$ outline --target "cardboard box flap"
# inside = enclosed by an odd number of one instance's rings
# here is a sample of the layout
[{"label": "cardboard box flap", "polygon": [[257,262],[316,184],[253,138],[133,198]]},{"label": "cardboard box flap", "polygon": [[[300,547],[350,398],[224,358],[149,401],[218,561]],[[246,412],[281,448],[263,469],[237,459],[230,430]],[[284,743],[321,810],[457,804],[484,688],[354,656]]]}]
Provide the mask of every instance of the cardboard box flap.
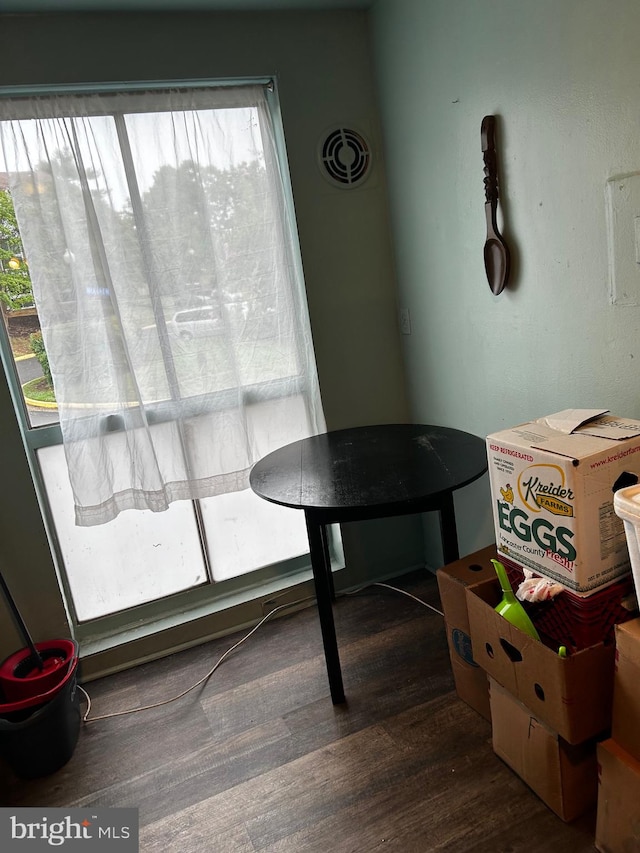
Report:
[{"label": "cardboard box flap", "polygon": [[615,629],[615,643],[618,657],[622,656],[632,661],[640,668],[640,617],[627,622],[616,624]]},{"label": "cardboard box flap", "polygon": [[571,434],[579,427],[583,426],[589,421],[599,417],[607,413],[609,409],[567,409],[557,413],[551,414],[539,420],[553,429],[567,434]]},{"label": "cardboard box flap", "polygon": [[543,442],[530,444],[533,449],[547,452],[573,460],[577,463],[603,450],[602,438],[585,433],[574,433],[569,434],[553,431]]},{"label": "cardboard box flap", "polygon": [[[577,427],[572,433],[551,427],[544,418],[535,422],[518,426],[496,435],[497,439],[512,442],[524,451],[539,451],[565,457],[569,459],[579,461],[601,452],[606,448],[601,434],[594,435]],[[620,438],[628,438],[628,433],[617,436]],[[636,425],[640,433],[640,421]]]},{"label": "cardboard box flap", "polygon": [[616,441],[624,440],[635,436],[640,435],[640,421],[612,416],[607,409],[569,409],[541,418],[540,422],[561,433],[573,436],[577,434]]},{"label": "cardboard box flap", "polygon": [[610,415],[604,415],[575,430],[581,434],[604,438],[609,440],[620,441],[635,437],[640,435],[640,421],[627,418],[621,418]]}]

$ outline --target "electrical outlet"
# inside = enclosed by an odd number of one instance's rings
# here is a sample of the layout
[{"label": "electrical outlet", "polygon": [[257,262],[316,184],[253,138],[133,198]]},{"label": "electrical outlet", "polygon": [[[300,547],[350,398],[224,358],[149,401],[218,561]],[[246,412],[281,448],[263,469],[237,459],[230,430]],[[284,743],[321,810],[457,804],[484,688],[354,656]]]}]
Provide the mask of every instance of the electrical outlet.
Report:
[{"label": "electrical outlet", "polygon": [[404,307],[399,309],[400,329],[403,335],[411,335],[411,325],[410,314],[409,309]]}]

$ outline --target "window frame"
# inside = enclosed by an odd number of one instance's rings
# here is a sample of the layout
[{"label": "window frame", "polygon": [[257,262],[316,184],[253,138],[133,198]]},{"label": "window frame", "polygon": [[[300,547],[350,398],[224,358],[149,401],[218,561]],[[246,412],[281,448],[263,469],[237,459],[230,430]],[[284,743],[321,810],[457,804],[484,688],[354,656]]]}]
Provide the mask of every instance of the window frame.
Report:
[{"label": "window frame", "polygon": [[[4,368],[57,576],[65,602],[72,631],[85,653],[117,647],[125,637],[133,639],[175,627],[200,616],[209,616],[221,610],[253,602],[303,583],[310,591],[312,574],[309,554],[228,580],[214,581],[205,556],[209,581],[187,590],[84,622],[77,618],[53,521],[53,516],[37,456],[39,449],[62,444],[62,432],[59,423],[31,426],[6,328],[0,335],[0,358]],[[276,76],[262,77],[141,81],[124,83],[116,82],[75,85],[14,86],[0,87],[0,98],[33,97],[56,94],[120,93],[155,90],[206,88],[245,85],[264,85],[273,123],[278,161],[281,171],[287,208],[295,219],[295,207],[289,171],[282,117],[279,104]],[[328,532],[332,571],[346,567],[339,529],[335,524]],[[272,381],[261,388],[259,384],[246,390],[258,401],[278,394],[278,383]],[[295,262],[302,276],[301,254],[297,231],[294,227]],[[212,594],[203,602],[202,587],[210,589]],[[163,417],[161,404],[157,413],[160,422]],[[223,393],[218,404],[224,406]]]}]

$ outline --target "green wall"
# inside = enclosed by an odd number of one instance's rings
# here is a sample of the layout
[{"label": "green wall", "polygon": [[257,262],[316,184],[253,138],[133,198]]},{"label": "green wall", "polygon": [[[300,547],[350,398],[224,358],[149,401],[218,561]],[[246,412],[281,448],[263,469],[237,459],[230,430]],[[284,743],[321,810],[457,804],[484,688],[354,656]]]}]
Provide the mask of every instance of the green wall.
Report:
[{"label": "green wall", "polygon": [[[371,16],[397,262],[399,302],[411,310],[413,334],[403,342],[413,417],[466,429],[480,435],[567,408],[608,408],[618,416],[640,417],[639,373],[640,361],[640,306],[611,303],[606,188],[611,177],[640,171],[640,51],[640,4],[627,0],[377,0]],[[483,116],[496,114],[504,232],[514,257],[511,286],[498,297],[490,293],[482,261],[485,236],[483,170],[480,129]],[[492,541],[492,522],[487,478],[459,496],[462,545],[467,552]],[[640,269],[624,285],[640,294]],[[633,261],[636,249],[631,241],[622,254]],[[427,560],[434,549],[433,533],[427,543]],[[628,215],[640,216],[640,205]]]}]

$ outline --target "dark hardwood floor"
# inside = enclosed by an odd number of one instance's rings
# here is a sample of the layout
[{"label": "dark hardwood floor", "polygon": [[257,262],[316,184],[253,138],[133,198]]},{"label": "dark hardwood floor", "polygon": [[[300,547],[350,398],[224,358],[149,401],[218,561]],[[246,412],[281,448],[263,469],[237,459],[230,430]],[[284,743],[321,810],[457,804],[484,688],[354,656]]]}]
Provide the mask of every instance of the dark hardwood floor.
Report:
[{"label": "dark hardwood floor", "polygon": [[[490,724],[457,698],[454,690],[442,618],[407,597],[376,586],[336,602],[336,622],[348,704],[335,708],[330,700],[316,611],[312,608],[269,621],[223,663],[208,682],[179,701],[157,709],[85,724],[73,757],[65,767],[50,777],[30,782],[18,780],[5,768],[0,784],[2,806],[136,806],[140,813],[140,851],[164,853],[300,853],[306,851],[349,853],[451,851],[455,853],[576,853],[594,850],[594,814],[568,825],[559,820],[492,751]],[[197,681],[238,637],[230,637],[85,685],[92,698],[92,716],[166,699]],[[427,572],[403,576],[395,584],[440,607],[436,579]]]}]

